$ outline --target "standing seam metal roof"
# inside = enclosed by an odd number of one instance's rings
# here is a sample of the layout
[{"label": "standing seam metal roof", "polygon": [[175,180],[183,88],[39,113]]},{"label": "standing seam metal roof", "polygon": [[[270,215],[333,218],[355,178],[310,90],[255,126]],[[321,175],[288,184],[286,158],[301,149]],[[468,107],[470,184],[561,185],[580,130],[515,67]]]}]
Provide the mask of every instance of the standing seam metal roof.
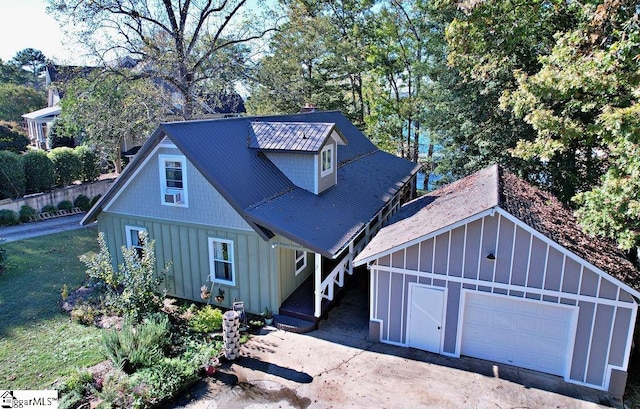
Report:
[{"label": "standing seam metal roof", "polygon": [[276,151],[281,151],[304,152],[314,153],[318,152],[329,137],[335,125],[332,123],[307,123],[275,122],[251,122],[249,141],[249,147],[254,149]]}]

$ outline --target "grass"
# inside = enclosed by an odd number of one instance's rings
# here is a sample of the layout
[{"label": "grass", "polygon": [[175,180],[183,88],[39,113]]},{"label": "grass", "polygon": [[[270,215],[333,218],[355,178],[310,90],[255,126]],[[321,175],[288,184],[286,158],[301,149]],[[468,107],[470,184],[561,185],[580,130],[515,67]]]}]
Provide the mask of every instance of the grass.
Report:
[{"label": "grass", "polygon": [[62,285],[66,284],[70,292],[81,285],[85,278],[84,266],[78,259],[79,255],[98,249],[95,229],[84,229],[3,244],[7,256],[6,271],[0,274],[0,369],[0,389],[39,389],[50,387],[56,380],[77,368],[90,366],[101,361],[99,328],[87,327],[71,322],[69,316],[60,309]]}]

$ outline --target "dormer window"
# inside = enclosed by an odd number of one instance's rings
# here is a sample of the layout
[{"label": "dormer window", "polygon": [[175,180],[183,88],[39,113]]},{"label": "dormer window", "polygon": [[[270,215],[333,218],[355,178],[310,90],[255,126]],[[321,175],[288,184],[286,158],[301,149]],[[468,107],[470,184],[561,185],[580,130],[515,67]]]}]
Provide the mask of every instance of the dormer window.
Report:
[{"label": "dormer window", "polygon": [[321,176],[327,176],[333,172],[333,145],[327,145],[322,149],[321,154]]},{"label": "dormer window", "polygon": [[181,155],[159,155],[161,202],[164,205],[172,206],[187,207],[188,203],[187,198],[187,187],[186,158]]}]

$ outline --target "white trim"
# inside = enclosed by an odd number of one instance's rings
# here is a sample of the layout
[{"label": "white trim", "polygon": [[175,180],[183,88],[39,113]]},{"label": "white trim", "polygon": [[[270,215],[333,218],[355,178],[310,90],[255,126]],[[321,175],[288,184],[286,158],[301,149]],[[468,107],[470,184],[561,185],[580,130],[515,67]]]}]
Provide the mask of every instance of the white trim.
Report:
[{"label": "white trim", "polygon": [[[157,220],[162,223],[173,222],[178,222],[182,224],[187,224],[197,226],[204,226],[209,229],[212,225],[199,222],[190,221],[186,221],[182,219],[168,217],[160,219],[156,216],[151,216],[143,214],[138,214],[127,212],[115,212],[111,214],[115,214],[121,216],[126,216],[132,218],[141,218],[153,220]],[[246,228],[235,226],[229,226],[220,224],[216,224],[214,227],[217,229],[219,228],[233,230],[251,232],[255,232],[255,230],[251,228]]]},{"label": "white trim", "polygon": [[[177,207],[188,207],[188,161],[184,155],[164,154],[158,154],[158,164],[160,179],[160,201],[162,205]],[[167,187],[166,172],[166,161],[179,162],[182,176],[182,188]],[[177,198],[175,202],[170,202],[165,199],[170,195],[172,195]]]},{"label": "white trim", "polygon": [[313,193],[317,195],[319,192],[319,164],[319,160],[318,155],[314,155],[314,170],[313,175],[314,179],[313,184],[314,188]]},{"label": "white trim", "polygon": [[[306,269],[307,265],[307,252],[303,250],[298,249],[294,249],[294,263],[295,273],[296,277],[298,275]],[[303,265],[299,268],[297,267],[300,260],[304,261],[303,262]],[[301,252],[302,254],[299,258],[297,255],[296,252]]]},{"label": "white trim", "polygon": [[133,244],[131,240],[131,232],[134,231],[143,232],[147,232],[147,229],[144,227],[129,225],[125,225],[125,234],[126,244],[128,248],[142,248],[142,246],[134,245]]},{"label": "white trim", "polygon": [[[235,264],[236,264],[234,248],[234,242],[231,240],[214,237],[208,237],[209,278],[211,282],[233,286],[235,286],[236,280]],[[232,279],[228,280],[220,279],[215,277],[215,261],[220,261],[228,263],[231,265],[231,273]],[[213,249],[213,245],[215,242],[228,244],[228,252],[229,260],[216,259]]]},{"label": "white trim", "polygon": [[[334,148],[333,144],[326,144],[322,149],[319,156],[320,162],[320,176],[325,177],[333,173],[335,167],[334,152]],[[324,160],[323,155],[324,157],[325,152],[330,152],[329,156],[330,158],[330,166],[327,170],[323,169],[324,165]]]}]

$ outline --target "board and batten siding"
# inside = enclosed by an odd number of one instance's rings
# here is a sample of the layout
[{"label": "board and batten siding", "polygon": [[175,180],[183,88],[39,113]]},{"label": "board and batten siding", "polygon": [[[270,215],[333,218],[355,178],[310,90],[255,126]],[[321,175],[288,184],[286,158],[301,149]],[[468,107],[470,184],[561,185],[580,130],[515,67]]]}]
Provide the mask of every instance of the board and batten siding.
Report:
[{"label": "board and batten siding", "polygon": [[306,266],[303,271],[296,275],[295,272],[296,268],[295,263],[295,249],[283,247],[279,247],[278,255],[279,259],[279,270],[281,298],[280,303],[281,303],[301,285],[303,284],[306,279],[314,273],[314,257],[312,252],[307,252],[305,256],[307,261]]},{"label": "board and batten siding", "polygon": [[252,230],[248,224],[188,160],[186,166],[187,177],[188,207],[162,205],[161,200],[160,174],[158,154],[181,155],[180,151],[176,148],[164,147],[160,145],[154,154],[150,155],[148,160],[128,182],[129,186],[134,184],[135,188],[122,187],[116,197],[105,207],[105,211],[133,216],[147,217],[182,222],[221,226],[238,229]]},{"label": "board and batten siding", "polygon": [[125,226],[134,226],[146,229],[150,239],[156,240],[156,255],[158,272],[167,262],[172,264],[162,284],[168,295],[201,302],[200,289],[203,284],[211,285],[208,279],[210,271],[208,241],[210,237],[233,241],[234,257],[234,265],[236,277],[234,286],[223,284],[213,286],[212,297],[216,295],[219,287],[225,291],[225,299],[220,305],[211,300],[210,303],[230,308],[234,299],[244,301],[246,311],[257,314],[263,311],[266,305],[275,310],[280,304],[280,290],[277,285],[276,262],[270,243],[263,240],[254,231],[250,231],[161,220],[153,218],[133,216],[102,212],[98,218],[99,231],[104,232],[107,240],[107,244],[116,264],[123,263],[121,247],[126,245]]},{"label": "board and batten siding", "polygon": [[[545,237],[537,233],[507,213],[500,209],[496,213],[463,223],[416,242],[410,243],[376,259],[371,265],[371,321],[379,326],[381,342],[407,346],[407,305],[410,283],[417,283],[446,289],[446,303],[444,309],[445,325],[441,353],[452,356],[460,356],[461,323],[464,293],[468,291],[498,294],[518,298],[578,307],[579,309],[574,344],[569,346],[572,353],[567,381],[607,389],[612,370],[626,371],[637,309],[636,300],[614,279]],[[487,258],[488,254],[495,255],[494,261]]]}]

